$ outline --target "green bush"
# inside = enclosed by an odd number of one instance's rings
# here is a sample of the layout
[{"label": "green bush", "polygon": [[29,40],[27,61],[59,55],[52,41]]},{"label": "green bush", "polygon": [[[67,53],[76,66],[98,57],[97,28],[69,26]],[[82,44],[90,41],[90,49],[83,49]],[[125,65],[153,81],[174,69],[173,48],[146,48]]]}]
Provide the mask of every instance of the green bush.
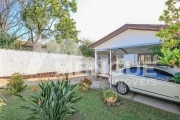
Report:
[{"label": "green bush", "polygon": [[53,81],[43,82],[42,81],[38,84],[40,88],[40,91],[38,92],[33,92],[28,99],[24,99],[22,96],[15,94],[18,96],[30,103],[30,106],[22,106],[23,109],[27,109],[33,112],[29,115],[31,115],[29,119],[33,119],[52,120],[65,120],[67,116],[68,115],[72,115],[78,111],[72,106],[82,98],[79,95],[78,97],[75,91],[74,92],[75,85],[70,84],[68,80],[60,80],[58,79],[57,81]]},{"label": "green bush", "polygon": [[17,93],[22,91],[28,86],[24,84],[24,80],[22,75],[19,73],[14,73],[10,78],[8,81],[7,85],[8,87],[7,88],[13,93]]},{"label": "green bush", "polygon": [[173,76],[173,81],[176,83],[180,83],[180,72],[176,73],[174,77]]}]

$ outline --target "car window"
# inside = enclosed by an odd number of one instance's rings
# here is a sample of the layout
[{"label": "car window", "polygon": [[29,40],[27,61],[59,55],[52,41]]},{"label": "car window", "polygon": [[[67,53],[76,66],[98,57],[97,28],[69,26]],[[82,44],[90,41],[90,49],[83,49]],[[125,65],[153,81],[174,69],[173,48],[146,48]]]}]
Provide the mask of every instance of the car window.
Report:
[{"label": "car window", "polygon": [[123,73],[126,74],[134,75],[139,76],[143,76],[144,71],[143,73],[144,70],[143,67],[130,67],[132,68],[127,68],[122,70]]},{"label": "car window", "polygon": [[152,69],[148,69],[147,72],[148,76],[151,78],[157,79],[158,80],[171,81],[173,76],[173,75],[165,71],[159,69],[153,68]]}]

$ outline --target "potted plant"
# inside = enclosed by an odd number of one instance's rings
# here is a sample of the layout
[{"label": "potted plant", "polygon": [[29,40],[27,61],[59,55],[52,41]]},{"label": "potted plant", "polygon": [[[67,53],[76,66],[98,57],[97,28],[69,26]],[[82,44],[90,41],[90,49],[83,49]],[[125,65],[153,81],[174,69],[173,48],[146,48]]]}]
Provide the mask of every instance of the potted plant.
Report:
[{"label": "potted plant", "polygon": [[113,104],[117,101],[117,97],[118,98],[116,93],[114,92],[112,92],[114,91],[110,89],[103,92],[103,93],[105,101],[109,103]]},{"label": "potted plant", "polygon": [[89,78],[85,77],[84,78],[84,79],[80,81],[78,85],[81,87],[82,87],[83,90],[89,90],[90,86],[91,86],[92,82]]}]

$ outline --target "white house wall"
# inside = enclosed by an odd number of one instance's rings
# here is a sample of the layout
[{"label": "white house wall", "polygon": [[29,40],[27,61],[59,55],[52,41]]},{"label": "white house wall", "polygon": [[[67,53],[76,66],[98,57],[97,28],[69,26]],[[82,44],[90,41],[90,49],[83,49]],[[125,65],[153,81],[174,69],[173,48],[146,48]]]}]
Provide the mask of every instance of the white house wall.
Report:
[{"label": "white house wall", "polygon": [[151,31],[135,30],[127,30],[122,33],[101,44],[99,46],[95,47],[95,50],[98,50],[111,48],[126,47],[142,45],[146,45],[160,43],[159,38],[155,36],[156,31]]}]

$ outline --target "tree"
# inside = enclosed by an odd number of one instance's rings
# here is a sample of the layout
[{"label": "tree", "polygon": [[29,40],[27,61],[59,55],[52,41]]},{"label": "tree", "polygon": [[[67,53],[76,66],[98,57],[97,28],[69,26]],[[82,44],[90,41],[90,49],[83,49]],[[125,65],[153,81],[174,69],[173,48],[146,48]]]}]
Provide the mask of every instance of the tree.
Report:
[{"label": "tree", "polygon": [[[36,45],[38,41],[43,39],[44,38],[49,38],[53,36],[53,35],[57,35],[58,29],[59,31],[58,25],[63,24],[63,19],[68,19],[68,21],[71,21],[73,19],[70,19],[70,12],[74,12],[74,14],[77,10],[76,0],[19,0],[22,10],[22,18],[25,23],[25,25],[30,32],[30,39],[32,40],[33,44],[33,49],[36,50]],[[55,28],[56,25],[57,31]],[[70,23],[72,23],[71,22],[67,22]]]},{"label": "tree", "polygon": [[65,39],[68,40],[72,40],[76,41],[78,38],[78,30],[76,28],[76,24],[74,20],[68,17],[63,17],[65,18],[60,19],[59,23],[55,25],[55,27],[56,31],[57,31],[55,36],[58,43],[59,42],[60,44],[61,40]]},{"label": "tree", "polygon": [[62,39],[60,43],[58,42],[56,41],[58,40],[52,40],[46,43],[45,43],[47,47],[46,49],[47,51],[48,52],[65,54],[76,55],[82,55],[80,50],[79,47],[79,46],[76,41],[72,40],[70,40]]},{"label": "tree", "polygon": [[0,0],[0,47],[3,48],[13,48],[14,41],[19,37],[22,37],[20,36],[24,35],[24,30],[22,30],[23,26],[22,22],[20,18],[20,9],[18,9],[18,1],[16,0]]},{"label": "tree", "polygon": [[87,39],[82,38],[84,39],[80,40],[80,47],[79,47],[83,55],[83,56],[88,57],[94,57],[94,50],[89,48],[89,47],[93,42],[91,40]]},{"label": "tree", "polygon": [[18,38],[14,35],[13,36],[7,33],[0,33],[0,48],[13,48],[14,41]]},{"label": "tree", "polygon": [[161,39],[163,42],[160,49],[158,50],[161,50],[156,52],[161,54],[159,55],[158,53],[159,61],[159,62],[165,65],[171,66],[172,67],[176,67],[180,68],[180,13],[180,7],[179,5],[180,1],[178,0],[167,0],[165,4],[167,7],[168,8],[164,10],[162,15],[159,18],[159,20],[164,22],[166,26],[159,31],[156,35],[161,38]]},{"label": "tree", "polygon": [[21,37],[27,33],[27,32],[24,28],[23,22],[22,22],[20,14],[21,13],[21,9],[19,7],[18,0],[0,0],[0,34],[2,33],[6,33],[12,36],[16,35],[17,37]]}]

